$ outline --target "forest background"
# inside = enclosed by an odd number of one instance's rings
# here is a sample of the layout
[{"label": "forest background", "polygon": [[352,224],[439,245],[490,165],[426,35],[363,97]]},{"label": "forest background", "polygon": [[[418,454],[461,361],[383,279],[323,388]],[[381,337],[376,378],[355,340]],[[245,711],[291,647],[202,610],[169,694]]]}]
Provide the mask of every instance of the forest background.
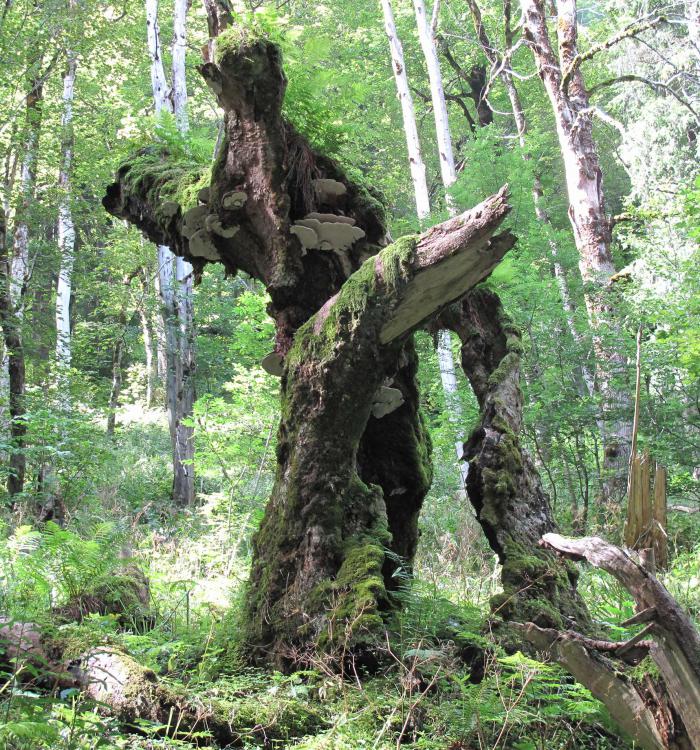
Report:
[{"label": "forest background", "polygon": [[[479,406],[460,370],[458,339],[419,332],[421,403],[433,444],[434,481],[422,512],[415,580],[404,584],[397,667],[377,682],[347,687],[323,669],[285,678],[242,669],[232,624],[250,564],[251,544],[274,479],[279,380],[260,365],[275,346],[265,289],[242,273],[231,279],[214,263],[199,278],[170,259],[172,281],[163,278],[163,258],[136,228],[107,215],[101,201],[117,167],[137,149],[161,143],[185,162],[207,168],[214,156],[223,117],[197,68],[211,36],[204,7],[186,8],[186,43],[177,42],[177,4],[7,1],[0,13],[0,72],[3,229],[3,369],[0,375],[2,476],[0,607],[11,620],[46,621],[50,612],[119,579],[126,565],[138,564],[150,582],[148,597],[128,617],[102,611],[60,628],[79,644],[118,642],[140,661],[206,695],[241,701],[240,743],[295,747],[544,747],[621,747],[603,706],[551,665],[505,652],[494,657],[485,680],[474,686],[453,662],[440,673],[450,684],[436,695],[403,681],[404,657],[444,637],[439,628],[458,610],[477,638],[501,575],[463,491],[455,446],[479,419]],[[486,198],[508,182],[513,210],[506,222],[519,242],[488,280],[522,334],[523,441],[537,465],[561,530],[574,535],[598,534],[618,544],[625,526],[624,486],[613,490],[604,448],[605,424],[633,420],[636,359],[640,369],[638,445],[668,470],[668,567],[665,584],[695,618],[698,614],[700,471],[700,330],[699,239],[700,15],[696,4],[581,2],[577,13],[585,79],[613,233],[614,276],[609,286],[616,324],[593,328],[569,217],[565,175],[552,109],[512,11],[516,42],[503,39],[508,4],[483,3],[479,12],[499,57],[506,53],[528,123],[520,132],[506,88],[474,25],[469,0],[445,0],[435,5],[435,26],[458,176],[445,199],[426,64],[412,2],[393,2],[425,165],[431,213],[419,221],[381,3],[311,3],[291,1],[234,5],[240,22],[281,44],[288,81],[284,113],[316,148],[341,162],[353,179],[372,185],[386,203],[392,237],[416,233]],[[139,728],[149,739],[125,732],[76,692],[17,689],[12,674],[4,687],[0,741],[11,747],[146,747],[197,744],[194,733],[164,739],[158,721]],[[581,583],[595,617],[616,628],[632,614],[631,600],[602,574],[587,571]],[[160,28],[159,54],[177,92],[178,60],[184,62],[186,128],[174,97],[154,98],[152,31],[156,10]],[[610,390],[628,395],[611,406],[594,374],[599,350],[614,351],[621,362]],[[191,408],[168,396],[172,351],[185,352]],[[10,383],[19,350],[23,361],[21,394]]]}]

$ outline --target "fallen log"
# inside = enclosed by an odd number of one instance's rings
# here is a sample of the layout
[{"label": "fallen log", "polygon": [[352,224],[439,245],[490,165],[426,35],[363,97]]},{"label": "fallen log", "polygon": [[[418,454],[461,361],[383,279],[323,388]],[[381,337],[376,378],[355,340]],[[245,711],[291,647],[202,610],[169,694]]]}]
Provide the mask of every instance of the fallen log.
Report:
[{"label": "fallen log", "polygon": [[[596,643],[577,634],[539,628],[532,623],[515,626],[527,641],[562,665],[606,705],[612,716],[644,750],[698,750],[700,746],[700,635],[689,617],[657,578],[634,560],[623,550],[596,537],[571,539],[552,532],[542,536],[542,545],[571,560],[585,561],[611,574],[634,598],[637,612],[626,624],[644,624],[644,628],[636,635],[611,649],[600,648]],[[627,661],[641,648],[647,650],[659,673],[661,679],[655,682],[648,674],[635,682],[618,666],[614,665],[600,653],[607,650],[609,654]],[[649,635],[653,640],[643,640]]]}]

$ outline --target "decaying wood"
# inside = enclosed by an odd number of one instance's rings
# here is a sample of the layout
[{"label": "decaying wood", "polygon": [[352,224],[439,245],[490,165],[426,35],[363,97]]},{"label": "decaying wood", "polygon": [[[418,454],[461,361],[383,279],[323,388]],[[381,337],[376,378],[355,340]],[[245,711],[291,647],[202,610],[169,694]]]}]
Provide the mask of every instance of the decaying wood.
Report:
[{"label": "decaying wood", "polygon": [[[282,384],[282,413],[290,415],[281,425],[278,442],[278,472],[266,514],[254,543],[254,557],[247,603],[247,638],[253,657],[286,669],[305,662],[319,645],[342,662],[344,653],[352,654],[355,665],[376,659],[374,646],[384,629],[381,613],[389,607],[388,589],[395,566],[386,556],[386,547],[410,562],[418,541],[417,517],[431,478],[423,426],[416,412],[415,355],[409,335],[413,329],[486,275],[515,241],[509,233],[493,236],[508,211],[505,189],[465,214],[435,227],[421,237],[401,240],[365,263],[298,333],[286,358]],[[377,410],[377,395],[383,387],[401,398],[393,410]]]},{"label": "decaying wood", "polygon": [[[173,171],[184,181],[200,179],[169,163],[169,154],[153,146],[122,165],[103,202],[110,212],[137,225],[156,243],[167,244],[200,272],[207,262],[222,262],[230,274],[241,268],[263,283],[271,298],[269,311],[276,324],[275,351],[264,362],[282,365],[282,413],[277,452],[277,478],[256,542],[246,607],[246,633],[251,659],[293,668],[320,644],[346,649],[350,626],[354,645],[383,626],[381,612],[388,604],[386,589],[396,584],[386,548],[410,565],[418,541],[418,514],[431,480],[429,440],[419,412],[415,357],[410,331],[483,279],[513,244],[512,234],[494,235],[508,210],[505,190],[418,238],[406,238],[387,248],[383,207],[369,189],[350,180],[339,166],[317,151],[281,116],[285,84],[279,48],[236,27],[218,38],[216,57],[203,65],[200,71],[225,112],[224,137],[206,190],[199,187],[189,203],[171,185]],[[378,388],[390,381],[401,397],[392,398],[391,408],[374,406]]]},{"label": "decaying wood", "polygon": [[604,703],[615,721],[645,750],[664,750],[666,746],[657,728],[653,714],[633,685],[621,675],[614,665],[594,650],[589,648],[575,635],[538,627],[532,623],[514,626],[538,651],[543,652],[567,669],[578,681],[589,689],[593,695]]},{"label": "decaying wood", "polygon": [[[596,537],[571,539],[551,533],[543,535],[544,545],[571,559],[583,560],[610,573],[633,596],[640,616],[637,621],[649,620],[643,635],[653,634],[654,640],[648,652],[658,668],[673,706],[681,720],[691,747],[700,749],[700,635],[689,617],[661,583],[647,570],[635,561],[623,550]],[[672,744],[672,739],[665,738],[665,747],[683,746]]]}]

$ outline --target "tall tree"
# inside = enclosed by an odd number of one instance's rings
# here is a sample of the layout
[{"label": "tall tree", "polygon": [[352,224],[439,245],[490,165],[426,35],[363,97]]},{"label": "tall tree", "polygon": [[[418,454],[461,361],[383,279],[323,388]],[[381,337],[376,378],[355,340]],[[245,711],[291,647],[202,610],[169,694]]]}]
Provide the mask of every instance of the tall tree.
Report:
[{"label": "tall tree", "polygon": [[76,234],[71,205],[71,176],[74,146],[73,109],[74,89],[77,70],[77,54],[69,49],[67,56],[67,66],[63,83],[63,100],[61,152],[61,161],[59,171],[59,190],[58,241],[60,256],[60,268],[58,277],[56,303],[56,360],[59,371],[65,373],[71,364],[71,339],[70,308]]},{"label": "tall tree", "polygon": [[[159,245],[157,250],[159,291],[162,298],[164,343],[160,347],[166,358],[165,388],[173,455],[173,500],[176,505],[187,505],[194,501],[193,430],[190,423],[194,401],[194,367],[192,303],[192,268],[185,260],[175,258],[168,245]],[[175,11],[173,54],[173,89],[169,92],[162,57],[162,49],[159,29],[157,0],[146,0],[147,39],[151,65],[151,78],[156,114],[164,111],[173,113],[182,132],[186,132],[188,120],[186,111],[187,101],[185,73],[186,19],[187,3],[183,0],[176,0]]]},{"label": "tall tree", "polygon": [[43,90],[45,71],[39,70],[41,61],[37,61],[35,69],[30,77],[25,103],[26,117],[24,147],[20,178],[20,198],[14,218],[14,239],[12,251],[4,247],[5,258],[3,272],[3,331],[5,339],[5,359],[8,377],[9,407],[11,421],[10,432],[13,444],[9,464],[8,492],[12,496],[23,491],[27,460],[24,453],[24,439],[26,434],[25,413],[25,358],[22,334],[25,301],[30,274],[29,249],[29,215],[35,199],[36,174],[43,109]]},{"label": "tall tree", "polygon": [[414,105],[409,86],[402,45],[397,32],[393,11],[390,0],[381,0],[386,34],[389,42],[393,71],[399,100],[401,105],[404,130],[408,152],[411,177],[413,184],[417,215],[421,225],[430,213],[430,202],[426,178],[426,170],[421,155],[420,141],[416,122]]},{"label": "tall tree", "polygon": [[[457,211],[449,193],[450,187],[455,183],[457,176],[452,144],[452,139],[435,35],[438,21],[439,3],[436,3],[431,22],[428,18],[424,0],[414,0],[414,8],[419,38],[428,71],[432,106],[434,117],[441,177],[443,185],[445,201],[451,216],[456,215]],[[455,365],[450,334],[449,330],[439,330],[436,335],[436,346],[440,373],[449,421],[456,431],[456,441],[455,446],[462,483],[466,481],[469,465],[462,460],[463,428],[464,417],[458,392]]]},{"label": "tall tree", "polygon": [[[527,161],[531,159],[526,140],[528,125],[520,95],[511,68],[515,39],[512,24],[510,0],[504,2],[503,13],[505,53],[501,54],[490,39],[482,19],[481,10],[476,0],[468,0],[469,7],[476,33],[481,49],[504,86],[507,94],[514,120],[523,158]],[[559,249],[550,232],[548,243],[553,271],[559,290],[569,332],[577,344],[582,345],[583,339],[575,323],[575,308],[565,269],[559,259]],[[551,228],[551,220],[544,204],[544,196],[540,172],[534,170],[532,195],[536,219]],[[580,365],[581,378],[585,386],[586,393],[581,395],[594,396],[595,387],[594,376],[587,364],[583,361]]]},{"label": "tall tree", "polygon": [[[610,288],[610,280],[615,273],[611,247],[611,224],[605,209],[602,172],[592,130],[592,111],[580,66],[581,62],[577,46],[577,20],[575,0],[558,0],[556,22],[558,56],[554,51],[550,38],[543,0],[522,0],[525,37],[532,51],[554,114],[560,149],[564,165],[569,203],[569,215],[579,256],[579,267],[584,285],[584,293],[590,324],[593,331],[597,364],[596,375],[603,402],[605,428],[604,461],[604,498],[610,500],[618,498],[624,493],[631,438],[631,399],[627,381],[627,363],[624,347],[620,346],[621,326],[616,316]],[[612,343],[606,333],[617,332],[617,340]]]}]

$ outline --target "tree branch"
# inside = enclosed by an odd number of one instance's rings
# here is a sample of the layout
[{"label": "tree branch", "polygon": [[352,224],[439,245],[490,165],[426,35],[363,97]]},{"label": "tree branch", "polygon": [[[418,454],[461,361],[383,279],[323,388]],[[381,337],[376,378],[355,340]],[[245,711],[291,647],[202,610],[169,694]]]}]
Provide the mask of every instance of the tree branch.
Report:
[{"label": "tree branch", "polygon": [[583,62],[589,60],[597,54],[601,52],[609,49],[616,44],[628,38],[634,37],[645,31],[650,29],[667,20],[664,16],[659,16],[637,25],[633,25],[613,36],[604,42],[593,46],[584,53],[578,53],[564,69],[560,85],[561,90],[566,91],[573,75]]}]

